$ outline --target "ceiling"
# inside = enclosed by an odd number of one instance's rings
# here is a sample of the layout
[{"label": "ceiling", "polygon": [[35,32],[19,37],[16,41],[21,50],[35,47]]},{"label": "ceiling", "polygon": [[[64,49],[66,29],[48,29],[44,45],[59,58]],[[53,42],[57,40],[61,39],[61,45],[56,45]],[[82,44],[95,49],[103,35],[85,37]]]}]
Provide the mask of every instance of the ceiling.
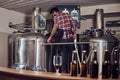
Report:
[{"label": "ceiling", "polygon": [[33,9],[33,7],[40,7],[42,11],[48,11],[50,8],[51,7],[55,5],[74,5],[87,6],[96,5],[107,4],[120,3],[120,0],[0,0],[0,7],[5,8],[11,10],[12,10],[23,13],[27,14],[31,14]]}]

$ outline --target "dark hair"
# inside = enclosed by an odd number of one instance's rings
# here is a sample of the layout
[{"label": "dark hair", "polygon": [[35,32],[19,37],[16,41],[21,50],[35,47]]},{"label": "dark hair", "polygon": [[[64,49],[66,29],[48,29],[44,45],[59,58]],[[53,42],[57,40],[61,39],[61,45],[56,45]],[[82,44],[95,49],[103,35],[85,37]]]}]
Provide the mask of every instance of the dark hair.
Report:
[{"label": "dark hair", "polygon": [[51,7],[50,14],[52,14],[54,12],[59,12],[59,9],[57,7],[53,7],[52,9]]}]

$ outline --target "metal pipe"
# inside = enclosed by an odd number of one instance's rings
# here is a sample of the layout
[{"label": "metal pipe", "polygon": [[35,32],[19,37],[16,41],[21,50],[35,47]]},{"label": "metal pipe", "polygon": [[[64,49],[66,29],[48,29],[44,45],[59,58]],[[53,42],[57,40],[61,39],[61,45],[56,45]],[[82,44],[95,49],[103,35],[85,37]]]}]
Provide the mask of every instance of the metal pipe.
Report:
[{"label": "metal pipe", "polygon": [[[80,64],[81,64],[78,51],[78,47],[76,43],[75,45],[74,43],[75,49],[77,53],[76,52],[77,55],[79,67],[81,67]],[[74,42],[75,43],[78,41],[75,39]]]},{"label": "metal pipe", "polygon": [[103,13],[103,9],[96,9],[95,14],[95,29],[103,29],[104,27],[104,20]]},{"label": "metal pipe", "polygon": [[[65,45],[70,44],[92,44],[96,42],[68,42],[66,43],[46,43],[40,44],[44,46],[45,45],[62,45],[67,44]],[[101,43],[105,43],[107,42],[103,42]],[[110,42],[109,41],[109,43],[110,43]],[[111,43],[112,43],[112,42],[111,41]]]},{"label": "metal pipe", "polygon": [[32,21],[32,25],[33,31],[34,29],[36,33],[39,29],[39,21],[40,9],[39,7],[34,7],[36,8],[33,8]]},{"label": "metal pipe", "polygon": [[68,43],[44,43],[41,45],[57,45],[70,44],[90,44],[92,42],[70,42]]},{"label": "metal pipe", "polygon": [[22,23],[16,24],[12,24],[12,22],[9,22],[8,26],[10,27],[8,28],[19,29],[25,29],[23,28],[29,29],[27,28],[32,29],[31,24],[32,23],[27,22],[29,23]]}]

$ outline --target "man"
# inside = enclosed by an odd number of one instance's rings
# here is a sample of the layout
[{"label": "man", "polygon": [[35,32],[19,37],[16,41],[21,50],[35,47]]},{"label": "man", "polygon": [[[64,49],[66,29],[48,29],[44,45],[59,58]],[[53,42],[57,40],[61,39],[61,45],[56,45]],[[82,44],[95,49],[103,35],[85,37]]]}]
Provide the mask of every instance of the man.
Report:
[{"label": "man", "polygon": [[[59,8],[53,7],[50,12],[50,14],[52,14],[54,18],[54,23],[52,31],[48,39],[47,38],[47,42],[50,42],[54,34],[55,34],[58,28],[58,30],[61,29],[63,30],[63,35],[61,40],[58,41],[63,43],[64,41],[65,43],[68,42],[74,42],[74,39],[76,39],[76,28],[75,23],[70,15],[66,13],[60,13],[58,9]],[[62,72],[69,73],[70,69],[70,63],[72,59],[72,52],[74,48],[73,43],[72,45],[71,44],[67,45],[62,45],[62,47],[60,48],[63,48],[58,50],[61,51],[62,59],[62,70],[61,68]]]}]

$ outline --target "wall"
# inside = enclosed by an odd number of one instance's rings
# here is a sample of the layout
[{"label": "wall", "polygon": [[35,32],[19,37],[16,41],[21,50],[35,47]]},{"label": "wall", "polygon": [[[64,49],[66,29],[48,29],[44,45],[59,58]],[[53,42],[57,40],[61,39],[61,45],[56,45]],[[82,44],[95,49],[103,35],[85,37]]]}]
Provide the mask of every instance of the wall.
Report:
[{"label": "wall", "polygon": [[13,24],[22,23],[24,22],[25,14],[20,13],[13,11],[1,8],[0,9],[0,32],[10,33],[14,31],[15,30],[8,27],[9,22],[12,22]]},{"label": "wall", "polygon": [[25,22],[24,21],[25,14],[20,13],[13,11],[1,8],[0,9],[0,66],[7,66],[8,59],[7,61],[8,57],[8,35],[14,31],[14,29],[9,28],[8,25],[9,22],[13,22],[13,24],[21,23]]},{"label": "wall", "polygon": [[116,12],[120,12],[120,4],[108,4],[106,5],[99,5],[93,6],[81,7],[81,15],[85,15],[94,14],[95,10],[100,8],[104,9],[104,13],[111,13]]},{"label": "wall", "polygon": [[8,53],[7,55],[8,51],[6,50],[8,50],[8,46],[6,45],[8,45],[8,41],[7,36],[8,38],[8,33],[6,33],[0,32],[0,66],[7,66],[8,58]]}]

